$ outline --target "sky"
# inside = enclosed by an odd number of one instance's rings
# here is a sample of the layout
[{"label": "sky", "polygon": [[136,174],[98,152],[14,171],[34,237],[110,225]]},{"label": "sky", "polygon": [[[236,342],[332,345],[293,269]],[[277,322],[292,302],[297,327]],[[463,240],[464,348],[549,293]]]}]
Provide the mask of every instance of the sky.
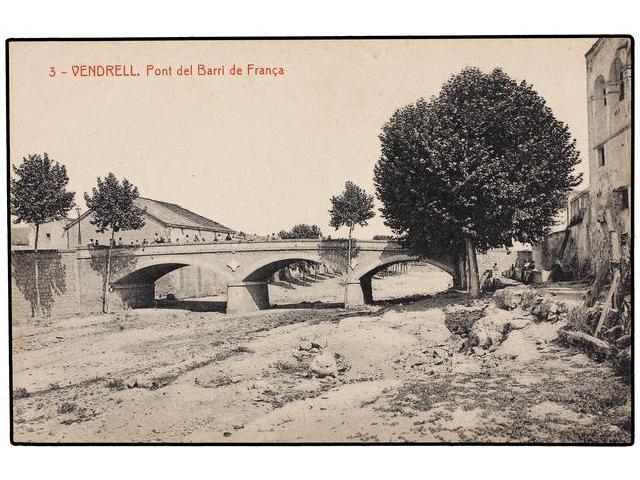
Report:
[{"label": "sky", "polygon": [[[544,97],[558,119],[568,124],[583,159],[578,168],[587,183],[587,107],[585,54],[596,38],[579,39],[405,40],[173,41],[153,42],[31,42],[10,44],[10,162],[19,163],[26,154],[45,152],[68,168],[69,189],[76,192],[76,203],[85,211],[84,195],[95,183],[96,177],[110,173],[127,178],[139,188],[141,196],[176,203],[234,229],[263,235],[287,229],[298,223],[318,224],[325,235],[346,235],[329,227],[330,196],[339,194],[349,179],[373,195],[373,169],[380,155],[379,132],[396,109],[438,93],[445,80],[469,65],[487,71],[499,66],[516,80],[526,80]],[[139,77],[73,77],[74,65],[131,64]],[[225,65],[225,76],[176,76],[178,65]],[[354,233],[357,238],[369,238],[377,234],[391,234],[378,211],[380,203],[376,198],[376,217]],[[247,64],[284,69],[283,75],[246,75]],[[172,76],[147,76],[147,65],[172,68]],[[229,75],[233,64],[243,68],[243,75]],[[56,75],[50,78],[51,67],[55,67]]]}]

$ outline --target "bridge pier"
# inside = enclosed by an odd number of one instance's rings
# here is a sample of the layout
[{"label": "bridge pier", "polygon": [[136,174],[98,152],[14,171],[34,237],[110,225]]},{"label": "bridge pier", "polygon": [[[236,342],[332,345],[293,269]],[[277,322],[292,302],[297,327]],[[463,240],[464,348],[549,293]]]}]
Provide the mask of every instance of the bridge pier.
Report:
[{"label": "bridge pier", "polygon": [[227,313],[240,313],[251,312],[270,308],[268,285],[267,281],[255,281],[253,282],[240,282],[227,285],[227,305],[226,309]]},{"label": "bridge pier", "polygon": [[355,307],[373,303],[372,286],[372,276],[364,276],[358,280],[349,280],[345,287],[346,291],[345,298],[345,308]]}]

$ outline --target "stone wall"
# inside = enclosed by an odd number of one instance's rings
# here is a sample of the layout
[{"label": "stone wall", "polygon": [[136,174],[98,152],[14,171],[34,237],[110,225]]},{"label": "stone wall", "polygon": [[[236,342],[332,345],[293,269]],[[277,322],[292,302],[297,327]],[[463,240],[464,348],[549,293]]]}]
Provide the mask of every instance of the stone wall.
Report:
[{"label": "stone wall", "polygon": [[590,233],[590,226],[591,216],[587,210],[585,217],[579,222],[561,231],[550,234],[541,244],[534,246],[534,259],[538,269],[551,271],[554,265],[559,265],[564,273],[574,279],[584,278],[591,273],[592,263]]},{"label": "stone wall", "polygon": [[477,256],[478,264],[478,271],[480,276],[482,276],[483,272],[488,269],[492,269],[494,263],[498,263],[498,271],[500,274],[504,271],[509,269],[511,265],[515,262],[517,255],[516,251],[510,250],[508,253],[506,249],[502,248],[503,249],[491,249],[484,254],[480,254]]},{"label": "stone wall", "polygon": [[169,294],[173,294],[178,299],[215,296],[226,292],[226,279],[222,278],[209,270],[203,269],[197,266],[186,266],[170,273],[160,278],[155,285],[155,294],[156,298],[165,298]]},{"label": "stone wall", "polygon": [[[40,300],[44,315],[66,315],[77,313],[79,306],[79,300],[75,252],[48,250],[38,252]],[[11,268],[11,284],[12,288],[11,309],[12,316],[18,318],[30,318],[36,307],[36,295],[34,269],[34,251],[15,251],[10,254]]]}]

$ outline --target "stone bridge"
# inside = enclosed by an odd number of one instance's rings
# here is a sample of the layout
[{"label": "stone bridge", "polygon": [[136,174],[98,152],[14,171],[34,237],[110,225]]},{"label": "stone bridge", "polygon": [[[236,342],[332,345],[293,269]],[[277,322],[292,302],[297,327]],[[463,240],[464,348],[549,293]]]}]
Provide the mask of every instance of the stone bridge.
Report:
[{"label": "stone bridge", "polygon": [[[244,312],[269,308],[268,279],[277,271],[293,263],[304,260],[321,263],[335,263],[344,257],[347,241],[331,240],[279,240],[266,242],[187,244],[155,244],[142,247],[113,248],[110,284],[109,306],[112,310],[153,306],[155,301],[155,281],[174,270],[187,266],[197,266],[223,278],[227,285],[227,313]],[[418,258],[403,250],[396,244],[385,241],[361,240],[356,242],[355,253],[347,279],[345,302],[347,307],[373,302],[371,280],[375,273],[395,263],[418,260],[429,262],[454,276],[454,265],[450,260],[435,258]],[[80,303],[84,309],[96,310],[96,306],[101,304],[101,296],[106,249],[95,249],[83,247],[77,249],[77,277],[80,289]]]}]

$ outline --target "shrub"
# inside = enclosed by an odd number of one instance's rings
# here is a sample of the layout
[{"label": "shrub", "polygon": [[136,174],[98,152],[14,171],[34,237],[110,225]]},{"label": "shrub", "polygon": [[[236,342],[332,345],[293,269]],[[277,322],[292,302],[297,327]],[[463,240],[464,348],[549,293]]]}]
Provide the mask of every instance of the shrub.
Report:
[{"label": "shrub", "polygon": [[125,389],[126,387],[125,383],[122,379],[118,378],[116,379],[109,380],[106,384],[106,386],[109,390],[114,391],[120,391]]}]

